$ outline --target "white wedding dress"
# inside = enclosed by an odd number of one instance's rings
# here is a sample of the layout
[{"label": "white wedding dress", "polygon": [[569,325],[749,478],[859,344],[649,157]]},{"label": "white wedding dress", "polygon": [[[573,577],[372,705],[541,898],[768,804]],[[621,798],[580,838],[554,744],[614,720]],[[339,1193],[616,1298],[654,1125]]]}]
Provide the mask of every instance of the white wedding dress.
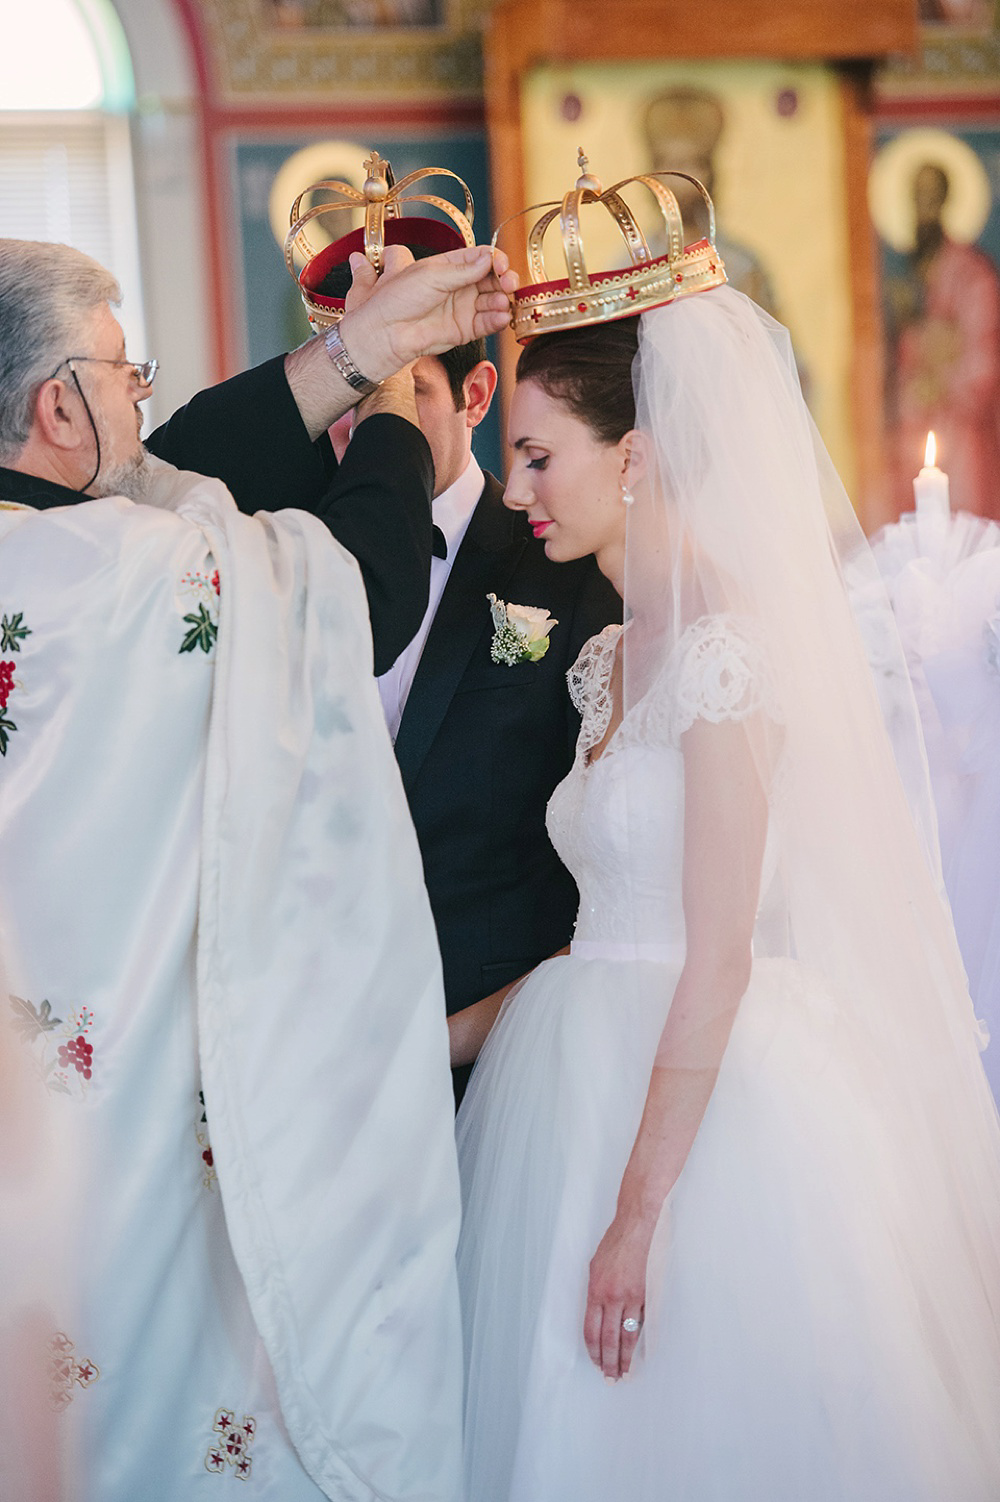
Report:
[{"label": "white wedding dress", "polygon": [[[587,759],[611,723],[610,679],[619,627],[610,627],[586,646],[570,681],[583,720],[575,764],[548,805],[550,837],[580,886],[581,906],[571,954],[542,963],[509,998],[483,1049],[458,1121],[465,1214],[459,1257],[467,1356],[466,1493],[471,1502],[995,1502],[1000,1495],[1000,1449],[977,1355],[960,1364],[907,1273],[914,1236],[934,1237],[919,1200],[920,1166],[904,1162],[878,1108],[879,1066],[821,975],[792,959],[757,958],[704,1120],[658,1226],[649,1262],[644,1330],[630,1377],[609,1385],[587,1357],[582,1332],[590,1260],[615,1212],[616,1196],[642,1112],[652,1062],[684,958],[681,857],[684,796],[681,735],[699,717],[715,722],[763,711],[775,715],[758,651],[735,617],[716,615],[689,625],[656,687],[632,709],[596,761]],[[771,802],[782,798],[780,768]]]}]

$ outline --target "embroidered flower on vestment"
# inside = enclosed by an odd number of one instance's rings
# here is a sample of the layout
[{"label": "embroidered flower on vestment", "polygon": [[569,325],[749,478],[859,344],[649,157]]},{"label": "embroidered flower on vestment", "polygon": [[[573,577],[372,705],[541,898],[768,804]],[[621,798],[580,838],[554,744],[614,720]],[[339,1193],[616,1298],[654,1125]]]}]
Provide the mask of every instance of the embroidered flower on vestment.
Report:
[{"label": "embroidered flower on vestment", "polygon": [[[6,714],[9,700],[14,689],[22,685],[13,677],[16,665],[11,659],[0,662],[0,756],[6,757],[10,735],[19,728]],[[24,624],[22,611],[9,616],[5,613],[0,620],[0,653],[20,653],[23,640],[33,632]]]},{"label": "embroidered flower on vestment", "polygon": [[74,1387],[85,1389],[91,1386],[100,1376],[100,1370],[94,1362],[88,1359],[79,1362],[74,1355],[75,1345],[63,1332],[57,1332],[49,1339],[49,1404],[55,1412],[62,1412],[74,1398]]},{"label": "embroidered flower on vestment", "polygon": [[51,1003],[46,999],[36,1008],[30,1000],[10,995],[14,1027],[25,1044],[30,1046],[41,1077],[49,1091],[83,1098],[94,1069],[94,1048],[87,1036],[93,1026],[95,1014],[85,1006],[63,1018],[52,1014]]},{"label": "embroidered flower on vestment", "polygon": [[498,599],[492,592],[487,595],[495,630],[491,646],[491,658],[495,663],[513,666],[526,662],[538,662],[549,649],[551,631],[559,623],[546,610],[536,607],[508,604]]},{"label": "embroidered flower on vestment", "polygon": [[248,1480],[252,1469],[252,1458],[248,1452],[256,1434],[256,1419],[248,1414],[237,1424],[234,1411],[220,1408],[216,1413],[212,1431],[221,1437],[211,1444],[204,1460],[206,1470],[215,1474],[223,1474],[229,1465],[234,1475],[241,1480]]},{"label": "embroidered flower on vestment", "polygon": [[21,643],[32,631],[23,624],[23,612],[19,612],[9,619],[5,613],[0,621],[0,652],[19,652],[21,648]]},{"label": "embroidered flower on vestment", "polygon": [[66,1070],[71,1066],[88,1081],[92,1076],[93,1046],[81,1035],[58,1047],[58,1061]]},{"label": "embroidered flower on vestment", "polygon": [[183,616],[184,622],[189,628],[184,636],[179,653],[191,653],[199,648],[208,655],[217,640],[220,588],[219,573],[217,569],[210,575],[199,572],[189,572],[181,578],[181,591],[191,596],[197,601],[197,610]]},{"label": "embroidered flower on vestment", "polygon": [[203,1091],[198,1091],[198,1107],[195,1131],[196,1139],[200,1149],[203,1168],[202,1183],[205,1188],[212,1190],[218,1177],[214,1165],[214,1157],[208,1133],[207,1116]]}]

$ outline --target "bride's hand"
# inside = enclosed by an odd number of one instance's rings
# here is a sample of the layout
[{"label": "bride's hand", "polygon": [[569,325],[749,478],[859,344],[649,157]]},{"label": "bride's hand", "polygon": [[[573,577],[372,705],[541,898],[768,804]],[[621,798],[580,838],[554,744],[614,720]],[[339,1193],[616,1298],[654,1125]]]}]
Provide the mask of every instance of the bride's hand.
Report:
[{"label": "bride's hand", "polygon": [[[584,1330],[584,1337],[589,1355],[608,1379],[616,1380],[628,1373],[639,1337],[644,1316],[647,1264],[654,1226],[619,1211],[603,1238],[591,1262]],[[638,1328],[623,1329],[625,1320],[638,1321]]]}]

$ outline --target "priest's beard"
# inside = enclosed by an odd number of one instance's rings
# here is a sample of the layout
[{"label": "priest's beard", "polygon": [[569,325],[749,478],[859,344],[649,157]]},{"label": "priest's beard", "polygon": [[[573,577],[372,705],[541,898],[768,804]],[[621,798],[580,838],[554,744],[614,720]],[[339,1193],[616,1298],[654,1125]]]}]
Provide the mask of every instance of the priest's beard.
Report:
[{"label": "priest's beard", "polygon": [[103,466],[91,490],[95,497],[122,495],[136,502],[144,500],[152,483],[153,473],[146,450],[141,446],[136,454],[121,463],[107,467]]},{"label": "priest's beard", "polygon": [[[136,502],[144,500],[152,483],[153,473],[148,454],[140,443],[135,450],[128,458],[115,463],[105,462],[103,456],[107,455],[109,462],[114,456],[114,442],[107,424],[102,415],[96,414],[96,423],[102,457],[101,469],[88,492],[96,498],[117,495],[122,495]],[[141,426],[141,414],[137,422]]]}]

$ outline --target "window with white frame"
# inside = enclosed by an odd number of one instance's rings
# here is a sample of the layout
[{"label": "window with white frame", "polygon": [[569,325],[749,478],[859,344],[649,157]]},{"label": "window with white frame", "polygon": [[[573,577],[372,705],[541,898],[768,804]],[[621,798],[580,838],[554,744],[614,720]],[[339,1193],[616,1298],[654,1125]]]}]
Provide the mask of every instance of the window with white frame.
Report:
[{"label": "window with white frame", "polygon": [[0,237],[66,242],[86,252],[113,271],[123,290],[123,306],[116,312],[123,326],[130,356],[146,358],[129,116],[134,104],[134,81],[127,43],[118,17],[109,0],[0,0]]}]

